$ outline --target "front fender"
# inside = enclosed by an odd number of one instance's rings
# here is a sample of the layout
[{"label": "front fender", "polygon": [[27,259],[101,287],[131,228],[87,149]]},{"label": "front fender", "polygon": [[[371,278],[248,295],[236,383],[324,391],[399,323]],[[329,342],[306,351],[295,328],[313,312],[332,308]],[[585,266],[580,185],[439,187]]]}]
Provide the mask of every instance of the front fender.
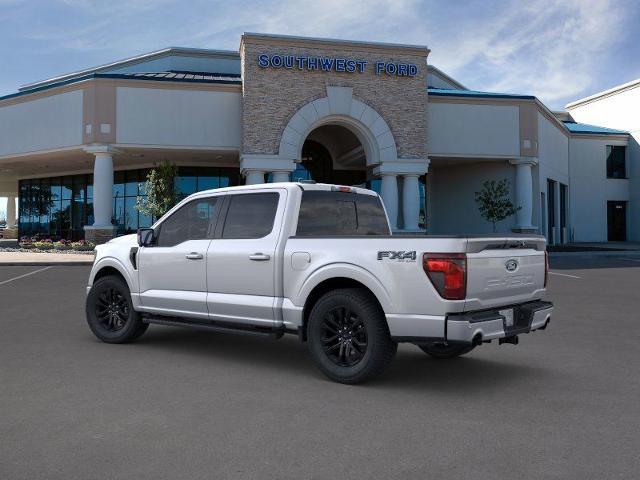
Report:
[{"label": "front fender", "polygon": [[386,288],[373,273],[355,264],[343,263],[336,263],[322,266],[309,275],[305,280],[297,295],[292,300],[295,305],[302,307],[310,294],[316,286],[325,281],[335,278],[346,278],[357,281],[367,287],[375,296],[381,305],[385,313],[395,311],[391,296]]},{"label": "front fender", "polygon": [[89,286],[93,285],[94,279],[98,272],[107,267],[113,268],[119,272],[124,277],[132,295],[137,294],[139,290],[137,275],[134,275],[121,260],[115,257],[107,256],[98,259],[94,264],[91,271],[89,279]]}]

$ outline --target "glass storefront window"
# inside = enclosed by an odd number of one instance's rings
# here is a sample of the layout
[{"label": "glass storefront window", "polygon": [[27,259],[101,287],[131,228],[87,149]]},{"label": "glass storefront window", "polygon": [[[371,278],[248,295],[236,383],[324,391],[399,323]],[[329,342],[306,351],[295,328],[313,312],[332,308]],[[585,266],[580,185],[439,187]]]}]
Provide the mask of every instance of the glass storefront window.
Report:
[{"label": "glass storefront window", "polygon": [[[19,231],[21,236],[40,236],[57,240],[62,238],[76,240],[84,237],[83,227],[94,223],[93,206],[93,176],[84,174],[72,176],[21,180],[19,186]],[[139,212],[135,207],[140,196],[144,199],[148,169],[119,171],[114,173],[113,199],[114,224],[118,234],[134,233],[139,227],[150,227],[154,219]],[[176,182],[182,197],[194,192],[239,184],[239,172],[237,168],[179,167]]]},{"label": "glass storefront window", "polygon": [[197,177],[193,176],[178,176],[175,180],[175,185],[178,196],[180,199],[185,197],[191,194],[196,192],[197,186]]}]

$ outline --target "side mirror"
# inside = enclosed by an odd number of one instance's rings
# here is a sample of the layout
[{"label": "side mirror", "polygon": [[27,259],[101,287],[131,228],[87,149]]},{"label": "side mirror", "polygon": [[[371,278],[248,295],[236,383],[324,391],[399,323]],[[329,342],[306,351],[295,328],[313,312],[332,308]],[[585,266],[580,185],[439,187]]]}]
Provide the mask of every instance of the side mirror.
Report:
[{"label": "side mirror", "polygon": [[140,228],[137,233],[138,239],[138,245],[142,247],[150,247],[154,245],[155,241],[155,231],[151,228]]}]

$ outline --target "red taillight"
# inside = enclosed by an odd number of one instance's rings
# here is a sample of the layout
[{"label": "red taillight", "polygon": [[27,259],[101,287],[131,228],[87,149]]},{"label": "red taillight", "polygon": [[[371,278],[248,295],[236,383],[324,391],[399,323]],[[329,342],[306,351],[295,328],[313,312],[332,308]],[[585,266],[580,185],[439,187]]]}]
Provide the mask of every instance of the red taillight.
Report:
[{"label": "red taillight", "polygon": [[461,300],[465,298],[466,294],[466,255],[461,253],[427,253],[423,255],[423,266],[424,270],[441,297],[450,300]]},{"label": "red taillight", "polygon": [[544,288],[546,288],[547,287],[549,271],[549,266],[548,253],[545,249],[545,261],[544,284]]}]

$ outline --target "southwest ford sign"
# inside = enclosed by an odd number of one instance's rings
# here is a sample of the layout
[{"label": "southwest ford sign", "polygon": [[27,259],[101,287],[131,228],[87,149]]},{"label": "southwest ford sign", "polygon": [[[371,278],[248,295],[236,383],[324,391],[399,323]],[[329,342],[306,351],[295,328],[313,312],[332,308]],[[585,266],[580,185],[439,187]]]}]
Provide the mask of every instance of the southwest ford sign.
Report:
[{"label": "southwest ford sign", "polygon": [[369,68],[372,68],[376,75],[384,74],[389,76],[412,77],[417,74],[417,65],[410,64],[378,61],[374,63],[372,67],[369,67],[367,61],[332,57],[314,57],[274,54],[270,55],[261,53],[258,57],[258,63],[259,67],[264,68],[316,71],[337,72],[341,72],[353,74],[360,74],[365,72]]}]

